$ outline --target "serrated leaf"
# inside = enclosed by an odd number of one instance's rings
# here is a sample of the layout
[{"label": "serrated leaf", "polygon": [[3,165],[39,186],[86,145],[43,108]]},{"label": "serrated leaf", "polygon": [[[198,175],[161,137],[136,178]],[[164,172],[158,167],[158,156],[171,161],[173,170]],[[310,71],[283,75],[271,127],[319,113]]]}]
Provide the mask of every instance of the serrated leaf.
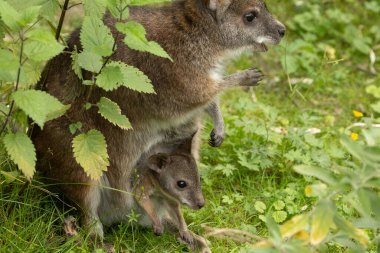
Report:
[{"label": "serrated leaf", "polygon": [[267,207],[266,207],[265,203],[264,203],[261,201],[256,201],[254,205],[254,208],[260,213],[264,213]]},{"label": "serrated leaf", "polygon": [[14,133],[9,133],[4,137],[3,141],[7,152],[13,161],[18,165],[19,169],[23,172],[27,179],[31,179],[35,172],[36,159],[36,155],[35,148],[32,142],[29,138],[25,133],[20,133],[12,134]]},{"label": "serrated leaf", "polygon": [[64,105],[60,102],[56,98],[45,92],[37,90],[20,90],[13,93],[12,96],[17,106],[20,108],[30,117],[42,128],[43,128],[45,122],[52,119],[57,118],[63,115],[67,110],[71,106]]},{"label": "serrated leaf", "polygon": [[53,34],[52,33],[41,28],[37,28],[28,33],[27,36],[28,40],[25,43],[24,47],[24,51],[25,55],[27,55],[30,60],[38,62],[43,62],[49,60],[63,51],[64,46],[57,42]]},{"label": "serrated leaf", "polygon": [[126,78],[125,77],[123,73],[123,69],[122,64],[124,63],[110,62],[102,69],[101,73],[97,76],[96,81],[96,85],[102,88],[107,91],[113,90],[117,88],[123,84]]},{"label": "serrated leaf", "polygon": [[322,168],[309,165],[297,165],[299,166],[295,166],[294,169],[297,173],[308,176],[312,176],[317,178],[329,184],[334,184],[336,183],[336,179],[335,178],[331,172],[327,170]]},{"label": "serrated leaf", "polygon": [[146,75],[135,67],[129,66],[122,62],[110,62],[103,69],[101,73],[97,77],[96,84],[107,91],[116,89],[120,86],[124,86],[131,89],[139,92],[148,93],[154,93],[154,90],[150,80]]},{"label": "serrated leaf", "polygon": [[82,167],[88,176],[94,180],[99,180],[101,177],[104,171],[106,171],[109,164],[106,140],[102,133],[97,130],[90,130],[89,132],[81,134],[75,137],[72,142],[74,156],[76,160]]},{"label": "serrated leaf", "polygon": [[118,22],[115,26],[117,30],[125,35],[124,43],[132,49],[145,52],[148,52],[152,54],[172,60],[165,50],[157,43],[153,41],[148,41],[146,38],[146,31],[142,25],[134,21],[129,21],[124,23]]},{"label": "serrated leaf", "polygon": [[170,2],[170,0],[131,0],[130,5],[135,6],[141,6],[145,5],[156,4]]},{"label": "serrated leaf", "polygon": [[82,123],[80,122],[76,122],[78,123],[73,123],[69,125],[69,130],[71,134],[75,134],[76,132],[82,128]]},{"label": "serrated leaf", "polygon": [[21,19],[21,14],[16,11],[13,7],[6,2],[1,0],[0,1],[0,14],[1,18],[3,21],[11,30],[18,31],[21,29],[16,21]]},{"label": "serrated leaf", "polygon": [[102,18],[106,10],[107,1],[105,0],[84,0],[83,3],[85,16],[90,16],[100,18]]},{"label": "serrated leaf", "polygon": [[125,65],[122,69],[125,80],[123,84],[123,86],[124,86],[133,90],[144,93],[155,93],[153,86],[150,80],[143,72],[136,68],[131,66]]},{"label": "serrated leaf", "polygon": [[20,27],[24,27],[37,21],[38,16],[41,8],[41,6],[30,6],[21,12],[21,17],[17,22]]},{"label": "serrated leaf", "polygon": [[101,56],[97,54],[85,51],[79,53],[77,57],[78,65],[84,69],[91,72],[98,73],[101,69],[103,64]]},{"label": "serrated leaf", "polygon": [[128,7],[129,1],[121,0],[107,0],[107,9],[109,10],[113,17],[119,19],[124,20],[128,18],[129,16],[129,11]]},{"label": "serrated leaf", "polygon": [[314,211],[312,216],[311,227],[310,241],[312,245],[317,245],[319,244],[325,239],[329,232],[329,230],[333,225],[334,209],[332,203],[328,201],[321,201],[316,207]]},{"label": "serrated leaf", "polygon": [[109,28],[104,24],[101,18],[93,17],[86,16],[84,19],[80,35],[81,44],[82,44],[84,52],[90,52],[97,55],[102,56],[110,56],[113,52],[112,50],[114,42],[114,39]]},{"label": "serrated leaf", "polygon": [[106,119],[113,124],[118,126],[123,129],[127,130],[132,128],[130,123],[127,117],[121,114],[121,112],[120,108],[117,103],[114,102],[107,98],[103,97],[101,97],[99,103],[98,101],[97,105],[99,109],[99,113]]},{"label": "serrated leaf", "polygon": [[57,0],[47,0],[41,7],[40,14],[42,17],[51,22],[54,22],[55,20],[54,18],[57,13],[60,9],[59,1]]},{"label": "serrated leaf", "polygon": [[83,80],[82,70],[78,62],[78,54],[79,56],[76,46],[72,52],[71,56],[72,62],[72,69],[77,76],[80,80]]}]

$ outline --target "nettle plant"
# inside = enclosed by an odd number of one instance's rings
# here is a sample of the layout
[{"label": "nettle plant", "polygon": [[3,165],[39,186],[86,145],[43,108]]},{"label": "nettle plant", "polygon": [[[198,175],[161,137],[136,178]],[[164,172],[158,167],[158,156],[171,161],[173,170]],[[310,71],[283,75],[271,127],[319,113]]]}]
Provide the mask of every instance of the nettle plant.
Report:
[{"label": "nettle plant", "polygon": [[[154,89],[148,77],[136,68],[121,62],[112,61],[111,57],[116,49],[116,41],[123,33],[125,44],[135,50],[147,52],[155,55],[171,59],[169,55],[155,42],[147,40],[144,26],[134,21],[121,22],[129,17],[129,5],[142,5],[160,1],[154,0],[86,0],[80,1],[37,0],[30,1],[14,0],[0,0],[0,81],[1,97],[0,134],[7,152],[9,156],[29,181],[35,173],[36,155],[34,146],[28,135],[28,128],[35,123],[42,128],[46,122],[64,115],[71,106],[62,104],[59,100],[44,91],[35,89],[36,84],[43,87],[44,74],[49,74],[49,70],[42,72],[44,64],[55,56],[61,53],[71,54],[73,70],[82,81],[84,85],[90,86],[87,98],[91,95],[92,87],[97,86],[107,91],[114,90],[121,86],[127,87],[137,92],[154,93]],[[102,133],[96,129],[92,129],[85,133],[81,131],[82,122],[73,122],[69,128],[73,136],[72,145],[75,158],[89,176],[95,180],[99,179],[109,164],[106,141]],[[61,31],[66,12],[73,6],[83,3],[84,15],[80,36],[82,51],[65,52],[65,43],[61,36]],[[103,96],[96,104],[86,103],[84,111],[96,106],[100,115],[115,125],[125,130],[133,128],[127,117],[122,114],[118,104]],[[113,36],[109,27],[104,24],[102,19],[107,9],[118,21],[116,25],[117,33]],[[91,76],[90,80],[83,80],[82,70],[90,72]],[[61,12],[59,22],[55,25],[55,17]],[[28,121],[28,117],[32,120],[32,125]]]}]

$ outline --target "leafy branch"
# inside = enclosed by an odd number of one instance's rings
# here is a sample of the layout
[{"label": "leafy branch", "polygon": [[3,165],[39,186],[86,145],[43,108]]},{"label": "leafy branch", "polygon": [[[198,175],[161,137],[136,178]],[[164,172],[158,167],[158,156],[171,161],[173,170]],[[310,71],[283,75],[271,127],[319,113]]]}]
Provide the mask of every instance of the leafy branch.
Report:
[{"label": "leafy branch", "polygon": [[[20,43],[19,62],[19,66],[17,72],[16,84],[14,92],[15,91],[17,91],[19,86],[20,80],[21,70],[23,63],[22,58],[23,60],[24,42],[25,40],[22,33],[21,32],[19,33]],[[0,136],[2,135],[8,124],[10,118],[12,114],[15,102],[14,100],[13,100],[10,105],[9,111],[7,115],[6,116],[5,121],[2,126],[0,132]]]}]

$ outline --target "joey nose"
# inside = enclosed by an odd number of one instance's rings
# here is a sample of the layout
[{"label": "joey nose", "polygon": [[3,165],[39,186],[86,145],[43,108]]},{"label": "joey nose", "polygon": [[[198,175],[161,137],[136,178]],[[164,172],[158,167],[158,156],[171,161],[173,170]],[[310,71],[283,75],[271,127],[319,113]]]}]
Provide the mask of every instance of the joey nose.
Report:
[{"label": "joey nose", "polygon": [[278,30],[279,35],[282,37],[284,37],[286,33],[286,28],[284,27],[280,27]]},{"label": "joey nose", "polygon": [[200,209],[204,206],[205,202],[203,198],[202,199],[198,201],[197,205],[198,209]]}]

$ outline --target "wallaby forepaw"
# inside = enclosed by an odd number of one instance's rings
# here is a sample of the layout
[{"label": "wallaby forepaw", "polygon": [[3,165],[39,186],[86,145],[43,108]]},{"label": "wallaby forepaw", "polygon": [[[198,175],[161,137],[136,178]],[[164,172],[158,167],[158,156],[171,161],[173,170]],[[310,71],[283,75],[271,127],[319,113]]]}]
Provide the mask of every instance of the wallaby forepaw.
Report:
[{"label": "wallaby forepaw", "polygon": [[162,235],[164,231],[164,227],[161,225],[153,225],[153,231],[156,236],[160,236]]},{"label": "wallaby forepaw", "polygon": [[239,74],[243,75],[241,77],[241,85],[246,86],[256,86],[258,85],[260,81],[262,81],[264,76],[262,72],[258,69],[257,68],[253,68],[242,72]]},{"label": "wallaby forepaw", "polygon": [[220,147],[222,144],[224,140],[224,133],[218,133],[213,129],[210,134],[210,136],[209,145],[213,147]]}]

